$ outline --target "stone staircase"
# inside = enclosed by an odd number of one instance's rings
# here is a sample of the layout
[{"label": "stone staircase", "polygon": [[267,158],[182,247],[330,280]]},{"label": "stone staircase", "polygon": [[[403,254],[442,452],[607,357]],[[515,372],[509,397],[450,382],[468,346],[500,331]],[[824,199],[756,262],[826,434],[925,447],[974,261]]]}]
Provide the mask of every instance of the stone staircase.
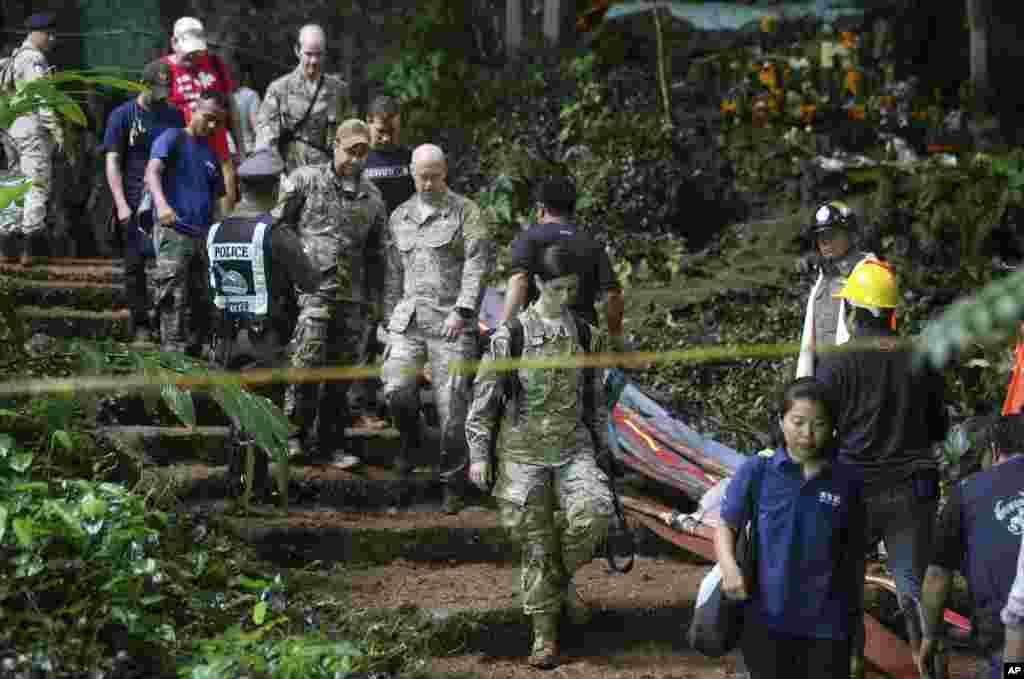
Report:
[{"label": "stone staircase", "polygon": [[[198,422],[196,428],[184,428],[160,401],[125,392],[103,396],[95,437],[102,450],[117,452],[123,459],[137,460],[147,473],[183,489],[179,499],[188,503],[225,500],[235,492],[229,472],[228,421],[217,405],[199,391],[193,394]],[[56,338],[107,339],[125,343],[129,340],[129,314],[123,289],[124,270],[120,259],[69,258],[27,268],[16,264],[0,264],[0,276],[12,287],[19,317],[26,323],[26,332]],[[294,505],[366,510],[439,504],[443,493],[429,462],[436,459],[436,432],[427,438],[427,450],[420,451],[423,465],[408,478],[399,478],[389,467],[397,448],[398,432],[390,428],[347,429],[357,453],[367,464],[347,472],[296,457],[291,460],[290,504]]]}]

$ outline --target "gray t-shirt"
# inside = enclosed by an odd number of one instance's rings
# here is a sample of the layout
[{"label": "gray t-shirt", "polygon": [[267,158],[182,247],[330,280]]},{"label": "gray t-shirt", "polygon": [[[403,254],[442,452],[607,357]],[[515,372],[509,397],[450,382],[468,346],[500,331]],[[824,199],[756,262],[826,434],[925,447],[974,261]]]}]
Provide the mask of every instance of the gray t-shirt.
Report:
[{"label": "gray t-shirt", "polygon": [[240,130],[244,140],[246,151],[251,153],[255,145],[255,131],[251,123],[251,118],[256,111],[258,111],[260,104],[260,98],[257,92],[247,87],[241,87],[234,94],[235,100],[239,115],[240,121]]}]

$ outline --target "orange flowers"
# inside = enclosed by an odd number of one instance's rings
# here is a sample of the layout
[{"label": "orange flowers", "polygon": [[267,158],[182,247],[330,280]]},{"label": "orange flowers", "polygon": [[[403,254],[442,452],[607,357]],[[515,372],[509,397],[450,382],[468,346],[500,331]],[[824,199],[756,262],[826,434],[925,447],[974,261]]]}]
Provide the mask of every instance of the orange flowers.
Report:
[{"label": "orange flowers", "polygon": [[770,90],[774,90],[778,89],[778,79],[777,68],[775,64],[771,62],[766,62],[762,67],[759,74],[759,81],[763,84]]},{"label": "orange flowers", "polygon": [[799,111],[799,118],[804,125],[811,125],[818,108],[816,104],[810,103],[800,104]]},{"label": "orange flowers", "polygon": [[738,105],[735,100],[723,100],[720,105],[720,109],[723,114],[735,114],[737,111]]},{"label": "orange flowers", "polygon": [[840,32],[840,43],[844,48],[852,50],[857,48],[859,44],[859,35],[849,31]]},{"label": "orange flowers", "polygon": [[863,76],[861,72],[852,68],[847,71],[844,85],[846,92],[853,96],[857,96],[860,91],[861,85],[863,81]]},{"label": "orange flowers", "polygon": [[858,104],[852,106],[847,109],[847,114],[850,120],[858,121],[862,121],[866,119],[866,106]]}]

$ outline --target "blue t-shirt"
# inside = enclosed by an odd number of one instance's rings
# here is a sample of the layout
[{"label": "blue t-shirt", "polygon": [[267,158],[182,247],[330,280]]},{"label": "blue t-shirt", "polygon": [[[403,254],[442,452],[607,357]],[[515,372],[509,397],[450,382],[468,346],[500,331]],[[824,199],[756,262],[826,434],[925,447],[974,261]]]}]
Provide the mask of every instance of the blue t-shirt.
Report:
[{"label": "blue t-shirt", "polygon": [[153,104],[150,110],[142,108],[135,99],[117,107],[108,118],[102,148],[103,153],[116,152],[120,156],[123,186],[127,202],[133,210],[139,205],[144,188],[144,173],[154,141],[167,129],[184,127],[186,123],[181,113],[172,106],[164,104]]},{"label": "blue t-shirt", "polygon": [[1002,464],[974,474],[959,482],[951,491],[937,523],[931,563],[949,570],[960,570],[967,579],[974,606],[972,616],[978,646],[987,653],[1003,649],[1005,632],[999,614],[1007,601],[1016,573],[1017,560],[1024,531],[1024,456],[1016,456]]},{"label": "blue t-shirt", "polygon": [[201,139],[197,139],[182,129],[170,129],[161,134],[153,144],[150,158],[164,161],[162,187],[167,201],[177,214],[179,219],[174,228],[181,233],[193,236],[204,236],[212,221],[214,201],[225,194],[225,186],[219,161],[213,150]]},{"label": "blue t-shirt", "polygon": [[722,519],[735,530],[746,525],[750,517],[748,495],[752,490],[751,483],[759,467],[763,470],[758,508],[758,583],[749,610],[758,621],[784,636],[829,639],[848,639],[852,632],[852,615],[858,608],[857,565],[865,550],[863,482],[856,468],[836,461],[811,480],[804,480],[801,466],[791,460],[783,449],[769,457],[758,455],[743,463],[729,484],[720,511]]}]

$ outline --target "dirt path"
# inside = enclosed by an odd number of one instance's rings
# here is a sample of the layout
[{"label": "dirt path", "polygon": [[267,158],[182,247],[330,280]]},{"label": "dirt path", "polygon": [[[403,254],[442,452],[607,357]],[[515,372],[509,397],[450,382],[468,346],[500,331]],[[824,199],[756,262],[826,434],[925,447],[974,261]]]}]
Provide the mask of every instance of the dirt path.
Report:
[{"label": "dirt path", "polygon": [[[576,576],[579,592],[595,611],[594,621],[585,628],[572,631],[563,643],[564,664],[552,676],[603,679],[730,679],[737,676],[738,653],[719,660],[710,660],[688,648],[683,638],[699,583],[709,567],[662,557],[640,556],[631,574],[610,576],[603,561],[590,562]],[[523,665],[531,641],[526,621],[518,612],[518,572],[514,563],[485,563],[414,561],[400,559],[385,565],[347,569],[350,602],[354,607],[382,609],[417,606],[441,618],[460,612],[493,613],[495,622],[481,627],[458,656],[431,659],[429,669],[441,676],[456,675],[516,679],[539,676],[537,672]],[[440,525],[486,527],[495,524],[493,512],[476,511],[449,518],[428,512],[373,516],[338,513],[333,518],[348,522],[357,520],[363,528],[407,529],[419,525]],[[974,659],[960,655],[953,660],[951,679],[973,678]],[[319,519],[309,515],[295,518],[299,524]],[[881,675],[869,673],[871,679],[881,679]]]}]

